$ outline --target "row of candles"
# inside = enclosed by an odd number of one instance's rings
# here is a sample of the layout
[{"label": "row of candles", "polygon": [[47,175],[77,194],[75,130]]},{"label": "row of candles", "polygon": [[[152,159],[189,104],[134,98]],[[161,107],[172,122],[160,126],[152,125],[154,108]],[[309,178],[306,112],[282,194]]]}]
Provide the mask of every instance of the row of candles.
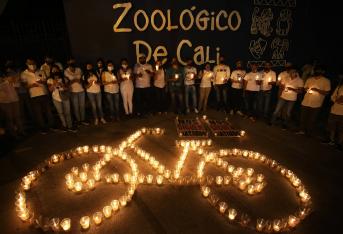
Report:
[{"label": "row of candles", "polygon": [[[276,161],[268,158],[260,153],[246,150],[234,149],[222,149],[217,153],[208,153],[203,151],[203,149],[198,149],[198,154],[203,156],[203,159],[198,163],[197,173],[198,179],[205,183],[200,184],[200,189],[203,197],[208,199],[211,204],[217,209],[219,213],[223,215],[231,222],[235,221],[244,227],[250,225],[250,227],[262,232],[278,232],[287,231],[297,226],[311,211],[311,199],[309,194],[299,178],[291,171],[277,163]],[[234,208],[235,207],[229,207],[228,202],[222,201],[211,191],[209,179],[203,179],[204,175],[205,166],[207,163],[211,163],[222,169],[230,174],[230,176],[217,176],[215,180],[217,185],[226,185],[230,183],[231,179],[239,182],[235,184],[242,190],[251,195],[261,192],[265,186],[264,177],[261,173],[254,176],[254,170],[251,168],[244,169],[240,167],[234,167],[222,158],[228,156],[241,157],[263,163],[280,174],[285,177],[296,190],[300,200],[300,208],[296,213],[288,215],[287,217],[271,220],[269,219],[257,218],[255,222],[252,222],[250,216]],[[256,181],[256,184],[250,184],[251,181]]]}]

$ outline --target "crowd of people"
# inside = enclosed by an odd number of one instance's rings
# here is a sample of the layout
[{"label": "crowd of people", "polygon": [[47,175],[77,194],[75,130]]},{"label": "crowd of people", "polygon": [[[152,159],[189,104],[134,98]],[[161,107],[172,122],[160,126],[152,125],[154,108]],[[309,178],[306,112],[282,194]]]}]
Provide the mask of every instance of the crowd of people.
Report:
[{"label": "crowd of people", "polygon": [[[232,115],[238,115],[248,118],[253,122],[260,118],[270,125],[274,125],[280,122],[283,129],[288,129],[296,102],[300,102],[300,124],[297,134],[311,135],[326,97],[331,99],[332,104],[327,126],[328,132],[327,143],[335,146],[341,150],[343,142],[343,83],[339,82],[338,87],[331,87],[330,80],[326,78],[324,69],[320,66],[308,66],[301,72],[293,67],[291,63],[286,64],[284,70],[278,74],[272,70],[271,62],[265,62],[261,68],[256,63],[250,63],[249,70],[245,70],[242,61],[236,61],[234,70],[225,63],[223,56],[219,58],[219,63],[213,67],[208,62],[200,69],[193,65],[193,61],[189,59],[183,67],[175,57],[165,64],[158,60],[152,64],[147,63],[146,57],[143,53],[139,58],[139,62],[131,68],[127,59],[121,59],[119,66],[111,61],[97,60],[95,66],[91,63],[86,63],[82,70],[73,57],[68,60],[65,67],[50,56],[46,56],[43,64],[39,67],[36,61],[30,58],[26,60],[26,68],[22,70],[17,69],[12,61],[7,61],[4,70],[0,74],[0,115],[2,119],[0,127],[2,133],[15,139],[27,133],[24,125],[30,118],[42,135],[52,131],[66,131],[77,132],[80,126],[105,124],[109,121],[118,121],[135,117],[144,118],[151,114],[166,114],[169,110],[178,114],[203,113],[207,111],[210,93],[214,90],[217,110]],[[92,115],[91,122],[85,113],[88,102]],[[54,117],[54,111],[58,114],[59,124]]]}]

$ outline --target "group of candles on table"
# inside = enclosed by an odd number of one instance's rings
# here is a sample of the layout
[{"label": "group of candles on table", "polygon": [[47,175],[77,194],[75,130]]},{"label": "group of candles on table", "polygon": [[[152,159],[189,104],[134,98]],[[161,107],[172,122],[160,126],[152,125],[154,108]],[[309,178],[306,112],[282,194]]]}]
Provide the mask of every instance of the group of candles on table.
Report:
[{"label": "group of candles on table", "polygon": [[[70,218],[50,218],[48,223],[40,223],[39,214],[33,212],[27,204],[27,193],[45,171],[69,159],[99,154],[101,158],[92,166],[87,163],[83,164],[81,169],[74,167],[65,175],[67,189],[76,193],[92,191],[100,182],[111,183],[124,183],[128,185],[126,193],[117,199],[112,200],[99,211],[95,212],[90,216],[82,216],[79,220],[79,227],[83,230],[87,230],[93,225],[100,225],[105,220],[109,220],[118,211],[130,202],[138,184],[156,184],[160,186],[166,183],[183,185],[192,184],[198,184],[202,195],[230,222],[236,222],[244,227],[249,226],[259,231],[276,232],[286,231],[297,226],[309,213],[311,208],[311,198],[301,181],[295,174],[275,161],[257,152],[238,149],[221,149],[217,152],[204,150],[207,147],[212,146],[212,140],[208,139],[200,140],[186,140],[176,141],[176,145],[181,148],[181,154],[173,170],[168,169],[150,153],[137,146],[135,142],[144,135],[149,135],[161,136],[165,131],[160,128],[144,128],[132,134],[116,148],[103,145],[81,146],[67,153],[55,154],[45,161],[45,164],[36,170],[30,172],[22,178],[22,183],[15,197],[15,204],[18,217],[25,222],[35,223],[45,231],[70,231],[73,223]],[[280,174],[289,181],[296,190],[300,200],[300,210],[283,218],[269,219],[257,218],[254,223],[251,217],[234,207],[229,203],[220,199],[212,190],[210,185],[223,186],[232,185],[248,195],[260,194],[266,185],[264,174],[256,173],[253,168],[236,167],[224,159],[229,157],[239,157],[261,163]],[[102,176],[101,169],[114,159],[120,159],[127,163],[131,170],[122,177],[117,173]],[[200,160],[198,164],[196,176],[180,176],[188,156],[192,151],[199,156]],[[150,167],[155,170],[157,176],[140,174],[138,169],[138,165],[131,155],[126,152],[128,150],[137,155],[140,160],[147,162]],[[226,174],[223,176],[217,176],[203,175],[207,164],[213,164]]]}]

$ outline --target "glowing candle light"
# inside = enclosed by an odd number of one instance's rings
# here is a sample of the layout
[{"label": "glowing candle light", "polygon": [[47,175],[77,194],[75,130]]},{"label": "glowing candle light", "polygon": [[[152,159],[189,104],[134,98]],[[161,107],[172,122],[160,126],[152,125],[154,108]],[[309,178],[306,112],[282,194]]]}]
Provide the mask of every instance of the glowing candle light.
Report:
[{"label": "glowing candle light", "polygon": [[157,64],[155,67],[156,72],[157,71],[159,70],[159,66]]},{"label": "glowing candle light", "polygon": [[230,184],[231,178],[230,176],[224,176],[224,184],[226,185]]},{"label": "glowing candle light", "polygon": [[153,180],[153,175],[147,175],[146,178],[146,180],[148,184],[152,184]]},{"label": "glowing candle light", "polygon": [[78,176],[79,171],[77,167],[73,167],[72,166],[71,171],[74,176]]},{"label": "glowing candle light", "polygon": [[113,182],[114,183],[118,183],[119,182],[119,178],[120,178],[118,173],[114,173],[114,175],[113,173],[111,177]]},{"label": "glowing candle light", "polygon": [[245,181],[246,180],[240,180],[239,183],[239,189],[244,190],[245,190],[245,189],[247,185]]},{"label": "glowing candle light", "polygon": [[69,231],[71,227],[71,219],[69,218],[64,218],[60,223],[61,228],[65,231]]},{"label": "glowing candle light", "polygon": [[254,172],[254,169],[252,168],[248,168],[246,171],[246,173],[248,176],[252,176]]},{"label": "glowing candle light", "polygon": [[160,135],[159,134],[161,133],[161,129],[160,128],[156,128],[156,134]]},{"label": "glowing candle light", "polygon": [[82,147],[77,147],[77,149],[76,150],[78,154],[82,154],[83,152]]},{"label": "glowing candle light", "polygon": [[74,190],[77,192],[81,192],[83,187],[83,184],[80,182],[76,182],[74,185]]},{"label": "glowing candle light", "polygon": [[248,185],[248,190],[247,191],[249,195],[253,195],[255,192],[255,186],[253,185]]},{"label": "glowing candle light", "polygon": [[240,131],[240,136],[243,136],[241,137],[245,136],[246,132],[243,130]]},{"label": "glowing candle light", "polygon": [[124,175],[124,181],[125,183],[129,183],[130,181],[131,175],[127,173],[125,174]]},{"label": "glowing candle light", "polygon": [[97,145],[96,145],[92,146],[92,148],[93,152],[98,153],[99,149],[99,146]]},{"label": "glowing candle light", "polygon": [[94,179],[90,179],[87,181],[87,185],[89,190],[93,190],[95,187],[95,180]]},{"label": "glowing candle light", "polygon": [[208,140],[207,141],[207,145],[210,146],[212,145],[212,140],[210,139]]},{"label": "glowing candle light", "polygon": [[100,181],[101,177],[100,171],[95,171],[93,174],[93,176],[95,180],[96,181]]},{"label": "glowing candle light", "polygon": [[158,185],[162,185],[163,183],[163,176],[159,175],[156,177],[156,182]]},{"label": "glowing candle light", "polygon": [[290,215],[288,218],[288,226],[292,228],[293,228],[299,223],[299,219],[295,216],[294,215]]},{"label": "glowing candle light", "polygon": [[179,78],[179,74],[175,74],[175,79],[177,80]]},{"label": "glowing candle light", "polygon": [[85,172],[81,172],[79,175],[80,179],[82,182],[86,182],[87,180],[87,173]]},{"label": "glowing candle light", "polygon": [[228,216],[229,220],[234,220],[236,218],[237,214],[237,213],[236,209],[231,208],[231,209],[228,210]]},{"label": "glowing candle light", "polygon": [[58,231],[60,228],[60,222],[59,218],[52,218],[49,223],[49,225],[53,231]]},{"label": "glowing candle light", "polygon": [[72,190],[74,187],[74,181],[72,180],[67,180],[66,183],[67,188],[70,190]]},{"label": "glowing candle light", "polygon": [[103,209],[103,213],[106,218],[110,218],[112,214],[112,207],[110,206],[105,206]]},{"label": "glowing candle light", "polygon": [[86,145],[81,148],[83,148],[83,152],[88,153],[89,153],[89,147],[90,146]]},{"label": "glowing candle light", "polygon": [[256,230],[258,231],[262,231],[264,228],[266,224],[264,219],[257,219],[256,224]]},{"label": "glowing candle light", "polygon": [[112,156],[113,155],[109,153],[105,153],[107,154],[104,154],[104,158],[105,162],[109,162],[111,160]]},{"label": "glowing candle light", "polygon": [[88,216],[83,216],[82,218],[81,216],[80,223],[81,227],[83,230],[87,230],[90,226],[90,217]]},{"label": "glowing candle light", "polygon": [[138,177],[138,181],[140,184],[144,183],[145,177],[143,174],[140,174]]},{"label": "glowing candle light", "polygon": [[275,232],[279,232],[281,229],[281,220],[277,219],[273,221],[273,229]]},{"label": "glowing candle light", "polygon": [[210,191],[211,191],[209,187],[205,186],[206,187],[202,187],[202,193],[204,197],[208,197],[210,193]]},{"label": "glowing candle light", "polygon": [[103,145],[100,146],[100,151],[101,153],[105,153],[106,147]]},{"label": "glowing candle light", "polygon": [[216,176],[216,184],[218,185],[222,185],[223,179],[223,177],[221,176]]},{"label": "glowing candle light", "polygon": [[263,182],[264,180],[264,175],[262,174],[257,174],[257,177],[256,178],[257,182]]},{"label": "glowing candle light", "polygon": [[119,199],[120,205],[124,207],[125,206],[127,205],[127,197],[125,196],[121,196]]},{"label": "glowing candle light", "polygon": [[30,217],[29,211],[27,209],[23,209],[23,210],[19,212],[18,217],[24,222],[28,221]]},{"label": "glowing candle light", "polygon": [[112,210],[115,211],[119,210],[120,206],[120,202],[117,200],[112,200],[111,203]]},{"label": "glowing candle light", "polygon": [[93,221],[96,225],[100,225],[102,222],[103,218],[103,214],[100,212],[95,212],[93,215]]},{"label": "glowing candle light", "polygon": [[219,209],[220,213],[223,213],[221,214],[225,213],[226,209],[227,211],[228,206],[226,202],[220,202],[219,205]]},{"label": "glowing candle light", "polygon": [[90,171],[89,170],[90,165],[87,163],[86,163],[82,165],[83,170],[86,172]]},{"label": "glowing candle light", "polygon": [[59,156],[55,154],[51,157],[51,161],[54,163],[58,163],[59,161]]}]

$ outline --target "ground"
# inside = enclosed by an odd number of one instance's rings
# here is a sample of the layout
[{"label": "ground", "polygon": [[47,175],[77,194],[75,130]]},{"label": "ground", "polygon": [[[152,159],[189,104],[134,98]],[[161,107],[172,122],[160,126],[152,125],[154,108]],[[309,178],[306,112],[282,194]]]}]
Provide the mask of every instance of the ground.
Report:
[{"label": "ground", "polygon": [[[340,191],[342,176],[342,153],[321,144],[318,139],[298,136],[291,132],[282,130],[277,127],[271,127],[262,122],[254,122],[235,116],[229,118],[234,125],[246,131],[247,135],[243,138],[213,138],[214,144],[213,149],[238,147],[258,151],[276,160],[296,173],[308,189],[312,197],[314,211],[292,233],[327,233],[328,228],[338,227],[340,217],[338,205],[342,201]],[[179,152],[175,145],[177,137],[174,120],[176,115],[169,114],[165,116],[152,116],[147,119],[134,119],[105,125],[84,127],[77,133],[52,133],[45,136],[37,134],[27,139],[6,155],[0,158],[0,184],[1,194],[0,221],[1,233],[41,233],[41,231],[22,223],[15,215],[14,200],[14,192],[17,188],[22,176],[54,153],[69,150],[79,145],[96,144],[116,145],[134,131],[144,126],[166,128],[166,135],[162,137],[147,137],[137,143],[151,153],[168,167],[174,166]],[[140,185],[132,200],[125,209],[120,210],[111,220],[107,220],[100,226],[91,228],[87,233],[255,233],[255,232],[230,223],[223,217],[202,197],[198,186],[177,186],[173,185],[159,186]],[[106,200],[118,197],[124,190],[124,186],[101,186],[92,192],[78,195],[66,191],[64,184],[64,174],[74,165],[81,165],[82,160],[73,159],[47,172],[30,194],[35,208],[46,215],[76,218],[94,212]],[[249,165],[266,176],[267,186],[261,194],[252,197],[244,194],[234,188],[218,189],[221,195],[229,204],[239,208],[250,214],[271,217],[286,214],[296,208],[296,196],[291,186],[279,175],[257,164],[238,160],[234,162],[245,166]],[[196,174],[196,156],[191,156],[186,162],[184,174]],[[115,162],[113,168],[121,173],[128,171],[125,166]],[[137,159],[141,171],[146,174],[152,170]],[[226,118],[223,113],[210,112],[209,117],[220,119]],[[75,223],[72,233],[80,232]],[[95,161],[85,157],[84,161]]]}]

